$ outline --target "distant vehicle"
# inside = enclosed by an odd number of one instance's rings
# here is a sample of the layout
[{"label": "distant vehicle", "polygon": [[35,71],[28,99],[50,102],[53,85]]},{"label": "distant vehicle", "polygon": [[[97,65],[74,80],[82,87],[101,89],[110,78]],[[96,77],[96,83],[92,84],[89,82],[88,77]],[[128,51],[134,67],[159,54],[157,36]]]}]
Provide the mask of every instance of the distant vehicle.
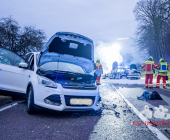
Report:
[{"label": "distant vehicle", "polygon": [[127,70],[127,74],[126,75],[127,79],[132,79],[130,80],[136,79],[140,79],[141,77],[141,72],[137,70],[137,66],[135,64],[131,64],[130,66],[130,70]]},{"label": "distant vehicle", "polygon": [[121,66],[118,66],[117,69],[112,70],[111,73],[108,74],[108,77],[111,79],[122,79],[124,76],[126,79],[126,69]]},{"label": "distant vehicle", "polygon": [[132,64],[131,66],[130,64],[130,68],[125,68],[121,66],[118,66],[117,69],[112,69],[110,73],[106,74],[105,78],[106,77],[108,77],[110,79],[120,79],[125,78],[133,80],[134,79],[139,79],[141,78],[141,74],[140,71],[137,70],[137,68],[136,64]]}]

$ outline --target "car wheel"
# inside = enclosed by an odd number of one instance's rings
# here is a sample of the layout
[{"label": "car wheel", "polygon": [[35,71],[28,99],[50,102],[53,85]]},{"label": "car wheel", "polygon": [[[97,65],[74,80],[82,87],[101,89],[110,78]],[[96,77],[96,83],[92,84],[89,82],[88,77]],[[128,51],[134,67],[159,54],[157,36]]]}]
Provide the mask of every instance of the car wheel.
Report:
[{"label": "car wheel", "polygon": [[27,98],[27,112],[28,114],[32,114],[35,113],[34,102],[34,95],[32,86],[31,86],[28,91]]}]

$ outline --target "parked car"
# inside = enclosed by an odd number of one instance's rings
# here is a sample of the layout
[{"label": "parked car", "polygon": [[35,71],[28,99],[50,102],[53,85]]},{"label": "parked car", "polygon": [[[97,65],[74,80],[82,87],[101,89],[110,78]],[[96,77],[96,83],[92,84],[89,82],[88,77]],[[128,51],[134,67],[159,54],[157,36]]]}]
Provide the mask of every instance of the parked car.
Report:
[{"label": "parked car", "polygon": [[10,51],[0,47],[0,94],[16,96],[24,96],[27,100],[27,112],[30,114],[34,113],[37,107],[41,107],[54,110],[61,111],[80,111],[99,110],[101,106],[97,106],[100,98],[98,88],[95,84],[94,76],[90,74],[93,70],[94,52],[94,46],[92,40],[84,36],[78,34],[66,32],[59,32],[54,35],[51,38],[40,53],[36,52],[32,52],[25,55],[25,59]]}]

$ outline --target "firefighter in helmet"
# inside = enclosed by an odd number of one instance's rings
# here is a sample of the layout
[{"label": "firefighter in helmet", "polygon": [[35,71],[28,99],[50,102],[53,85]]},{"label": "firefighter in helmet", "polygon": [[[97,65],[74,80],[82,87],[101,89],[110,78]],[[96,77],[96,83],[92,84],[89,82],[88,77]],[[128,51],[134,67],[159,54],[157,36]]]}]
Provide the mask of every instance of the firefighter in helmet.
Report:
[{"label": "firefighter in helmet", "polygon": [[154,71],[157,66],[157,64],[153,61],[153,57],[151,55],[148,59],[148,61],[145,61],[142,65],[142,67],[145,72],[145,87],[148,88],[148,82],[149,84],[149,88],[152,88],[153,86],[153,77]]},{"label": "firefighter in helmet", "polygon": [[169,69],[168,66],[167,62],[164,62],[166,61],[162,58],[161,58],[157,67],[158,71],[157,82],[156,87],[159,88],[160,86],[160,80],[162,77],[163,81],[163,88],[166,88],[166,77]]},{"label": "firefighter in helmet", "polygon": [[[102,69],[102,75],[103,73],[102,65],[100,63],[100,59],[97,59],[96,64],[96,71],[98,69]],[[97,77],[96,82],[97,85],[100,85],[100,81],[101,75]]]}]

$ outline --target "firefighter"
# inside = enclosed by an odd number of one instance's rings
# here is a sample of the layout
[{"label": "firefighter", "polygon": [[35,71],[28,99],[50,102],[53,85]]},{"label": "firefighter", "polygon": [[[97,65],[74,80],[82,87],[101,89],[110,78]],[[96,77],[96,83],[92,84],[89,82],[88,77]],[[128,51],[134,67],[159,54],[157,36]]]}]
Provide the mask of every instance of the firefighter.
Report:
[{"label": "firefighter", "polygon": [[[96,64],[96,71],[98,69],[102,69],[102,75],[103,73],[102,65],[100,63],[100,59],[97,59]],[[96,82],[97,85],[100,85],[100,81],[101,75],[97,77]]]},{"label": "firefighter", "polygon": [[145,61],[142,65],[143,70],[144,68],[145,74],[145,87],[148,88],[148,81],[149,83],[149,88],[152,88],[153,86],[153,77],[154,71],[157,65],[156,64],[153,60],[153,58],[151,55],[148,59],[148,61]]},{"label": "firefighter", "polygon": [[158,71],[157,82],[156,87],[159,88],[160,86],[160,80],[162,77],[163,81],[163,88],[166,88],[166,78],[169,68],[168,70],[168,65],[166,61],[165,63],[165,60],[161,58],[159,62],[160,62],[157,67]]}]

